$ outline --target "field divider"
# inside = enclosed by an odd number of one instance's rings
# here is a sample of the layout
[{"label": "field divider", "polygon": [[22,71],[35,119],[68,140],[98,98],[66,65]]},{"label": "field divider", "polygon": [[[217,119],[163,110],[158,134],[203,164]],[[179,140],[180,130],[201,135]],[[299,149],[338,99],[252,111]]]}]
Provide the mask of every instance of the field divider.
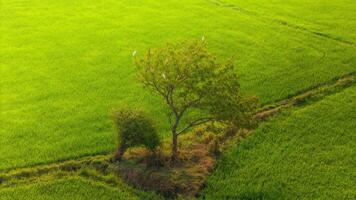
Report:
[{"label": "field divider", "polygon": [[285,20],[278,19],[267,17],[265,17],[261,15],[257,12],[248,10],[244,8],[242,8],[234,4],[223,2],[225,1],[217,0],[204,0],[216,6],[229,9],[254,17],[263,22],[271,22],[271,21],[280,25],[288,27],[297,30],[311,34],[317,37],[326,39],[346,45],[353,47],[356,47],[355,43],[350,41],[341,39],[324,33],[312,30],[309,29],[299,25],[293,24]]},{"label": "field divider", "polygon": [[[95,180],[105,183],[109,186],[122,185],[123,187],[122,181],[114,177],[106,176],[105,171],[108,167],[107,161],[111,158],[111,154],[104,155],[100,155],[86,156],[81,158],[68,160],[59,162],[22,168],[8,170],[0,172],[0,189],[17,185],[28,184],[34,182],[42,177],[52,177],[53,179],[68,176],[81,176],[84,178]],[[265,121],[286,109],[311,103],[318,101],[331,94],[336,93],[355,84],[356,82],[356,72],[346,75],[310,89],[285,99],[269,105],[264,106],[257,110],[254,116],[259,122]],[[250,133],[254,130],[247,130]]]},{"label": "field divider", "polygon": [[329,82],[321,84],[300,92],[294,95],[282,100],[276,102],[272,104],[266,105],[257,110],[255,116],[258,120],[262,121],[266,120],[271,117],[285,109],[305,104],[305,103],[318,100],[326,96],[340,91],[356,83],[356,72],[354,72],[334,79]]}]

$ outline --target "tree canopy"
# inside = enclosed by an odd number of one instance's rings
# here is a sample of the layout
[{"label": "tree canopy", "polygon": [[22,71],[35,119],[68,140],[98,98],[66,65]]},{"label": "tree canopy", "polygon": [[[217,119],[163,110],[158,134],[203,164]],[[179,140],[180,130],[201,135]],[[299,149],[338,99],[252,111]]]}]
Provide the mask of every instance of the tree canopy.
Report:
[{"label": "tree canopy", "polygon": [[238,76],[235,69],[233,60],[231,59],[223,63],[219,63],[216,58],[208,51],[206,42],[195,40],[174,44],[168,44],[164,47],[151,49],[143,56],[135,59],[135,63],[139,70],[139,79],[147,89],[162,97],[168,109],[168,116],[173,138],[172,153],[173,158],[177,156],[177,136],[187,131],[191,128],[198,125],[209,122],[216,121],[233,124],[238,127],[249,125],[251,113],[255,107],[257,99],[253,97],[246,97],[241,94],[239,80]]}]

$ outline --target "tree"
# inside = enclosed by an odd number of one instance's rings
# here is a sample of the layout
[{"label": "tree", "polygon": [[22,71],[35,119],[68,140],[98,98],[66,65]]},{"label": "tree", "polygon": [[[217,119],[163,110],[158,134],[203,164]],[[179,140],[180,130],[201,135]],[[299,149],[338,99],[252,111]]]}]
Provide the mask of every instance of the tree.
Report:
[{"label": "tree", "polygon": [[164,101],[168,108],[168,116],[171,129],[172,139],[172,160],[176,160],[178,152],[178,136],[195,126],[210,122],[217,121],[230,123],[240,127],[250,124],[251,120],[250,116],[257,102],[256,98],[242,96],[240,90],[240,86],[232,59],[227,62],[222,64],[217,62],[216,58],[208,52],[206,42],[202,41],[190,41],[177,44],[168,44],[161,48],[150,49],[144,56],[135,58],[135,63],[139,71],[139,79],[143,85],[151,91],[163,98]]},{"label": "tree", "polygon": [[121,160],[122,156],[128,148],[138,146],[144,146],[152,152],[156,151],[156,147],[160,144],[160,139],[157,133],[156,127],[152,119],[144,112],[140,110],[134,109],[127,109],[123,108],[125,109],[120,109],[114,112],[113,118],[117,127],[119,144],[118,148],[114,156],[114,161]]}]

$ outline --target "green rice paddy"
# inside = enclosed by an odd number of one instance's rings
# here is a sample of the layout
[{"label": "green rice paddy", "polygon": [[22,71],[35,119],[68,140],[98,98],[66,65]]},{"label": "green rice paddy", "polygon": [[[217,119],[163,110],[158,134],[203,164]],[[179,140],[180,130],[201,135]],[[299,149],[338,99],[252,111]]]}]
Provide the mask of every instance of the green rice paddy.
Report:
[{"label": "green rice paddy", "polygon": [[51,200],[72,199],[81,200],[88,199],[117,200],[137,200],[141,198],[127,191],[111,188],[99,183],[95,183],[81,178],[67,178],[62,180],[56,180],[29,185],[18,186],[7,189],[0,190],[0,199],[3,200]]},{"label": "green rice paddy", "polygon": [[[163,109],[158,99],[147,94],[135,80],[131,54],[135,50],[142,54],[150,47],[160,46],[167,42],[206,37],[209,42],[209,48],[223,58],[236,57],[236,65],[240,75],[243,90],[247,93],[259,96],[262,103],[269,103],[338,77],[355,71],[356,57],[355,47],[270,21],[225,7],[219,6],[204,0],[134,1],[128,0],[97,2],[99,1],[86,1],[10,0],[1,4],[0,25],[1,94],[1,110],[0,121],[2,125],[0,145],[0,169],[6,169],[25,166],[88,155],[109,152],[115,147],[113,127],[108,116],[111,109],[121,105],[136,105],[147,109],[160,123],[162,136],[166,136],[167,127]],[[353,9],[342,10],[343,15],[353,17]],[[339,31],[340,36],[345,32]]]},{"label": "green rice paddy", "polygon": [[[116,136],[114,127],[109,117],[112,110],[120,106],[134,106],[146,109],[157,120],[162,138],[169,138],[167,122],[161,100],[145,91],[136,81],[132,52],[137,51],[139,57],[152,47],[161,46],[168,42],[206,38],[210,50],[222,60],[235,57],[243,93],[259,96],[261,105],[273,103],[356,71],[356,1],[352,0],[143,0],[69,1],[35,0],[0,0],[0,172],[8,170],[93,155],[111,153],[114,149]],[[203,196],[209,199],[229,197],[233,198],[302,199],[354,199],[355,195],[355,142],[355,86],[321,101],[289,111],[263,125],[241,144],[226,153],[216,171],[208,180]],[[141,198],[125,191],[110,188],[77,178],[72,178],[57,181],[0,189],[0,199],[71,199],[120,199]]]},{"label": "green rice paddy", "polygon": [[354,86],[334,95],[330,96],[319,102],[287,112],[260,127],[248,138],[239,145],[233,148],[223,157],[216,170],[208,180],[204,195],[208,199],[224,199],[228,198],[239,199],[352,199],[356,197],[355,163],[356,129],[356,114],[354,110],[356,106],[356,87]]}]

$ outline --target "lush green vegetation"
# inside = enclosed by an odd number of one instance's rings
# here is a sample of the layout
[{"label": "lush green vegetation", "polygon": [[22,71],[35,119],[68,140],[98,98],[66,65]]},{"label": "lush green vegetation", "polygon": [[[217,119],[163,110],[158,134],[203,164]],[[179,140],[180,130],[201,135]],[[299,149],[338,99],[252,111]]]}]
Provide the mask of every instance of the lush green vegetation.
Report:
[{"label": "lush green vegetation", "polygon": [[308,29],[303,31],[310,31],[316,33],[320,33],[327,37],[330,37],[337,40],[341,40],[351,44],[356,45],[356,28],[355,24],[356,20],[356,15],[354,14],[356,10],[356,2],[353,0],[306,0],[265,0],[261,1],[251,0],[217,0],[214,2],[227,3],[233,5],[237,8],[243,9],[242,12],[245,12],[251,15],[263,16],[275,20],[280,23],[287,22],[283,24],[302,29]]},{"label": "lush green vegetation", "polygon": [[222,199],[227,197],[247,199],[354,199],[356,195],[355,187],[356,183],[354,178],[355,172],[355,146],[356,114],[354,110],[356,106],[356,87],[354,86],[342,92],[330,96],[319,102],[287,112],[260,127],[247,139],[227,153],[218,165],[217,169],[209,179],[203,195],[208,199]]},{"label": "lush green vegetation", "polygon": [[155,152],[157,147],[161,144],[160,137],[157,132],[156,125],[154,121],[148,114],[143,111],[136,109],[119,108],[113,115],[114,120],[117,127],[118,137],[118,142],[119,144],[114,157],[114,160],[120,160],[127,149],[132,147],[136,147],[143,146],[150,150],[151,152]]},{"label": "lush green vegetation", "polygon": [[171,157],[173,161],[178,159],[178,136],[187,132],[197,126],[213,122],[219,122],[242,127],[245,124],[249,124],[256,109],[258,98],[254,97],[246,97],[241,94],[240,84],[232,59],[223,63],[218,63],[216,57],[208,51],[206,42],[203,37],[202,40],[196,40],[174,44],[169,43],[164,47],[151,49],[142,57],[135,59],[135,63],[138,68],[140,82],[154,95],[158,95],[164,102],[167,108],[169,122],[172,138],[172,148]]},{"label": "lush green vegetation", "polygon": [[[112,124],[108,118],[109,109],[123,104],[134,105],[146,108],[156,118],[160,119],[160,131],[164,136],[168,132],[159,98],[151,98],[134,80],[131,53],[136,50],[140,53],[146,51],[149,47],[160,46],[167,42],[204,37],[209,41],[209,49],[224,59],[236,55],[239,74],[243,91],[260,96],[263,103],[272,102],[334,78],[355,71],[355,47],[304,31],[299,31],[284,25],[226,7],[215,5],[212,1],[202,0],[135,1],[129,0],[89,1],[11,0],[1,3],[0,22],[0,46],[1,80],[0,105],[1,109],[0,122],[0,169],[19,167],[93,154],[111,152],[115,147],[115,133]],[[320,4],[331,6],[341,4],[336,13],[351,19],[347,21],[325,18],[328,8],[318,16],[319,11],[309,11],[300,1],[287,3],[280,1],[271,3],[285,5],[285,11],[277,16],[297,10],[295,15],[313,18],[306,27],[313,26],[323,20],[331,19],[327,29],[321,29],[354,42],[353,28],[356,23],[351,16],[356,7],[351,0],[319,0]],[[272,7],[264,10],[256,8],[256,13],[267,9],[280,10]]]},{"label": "lush green vegetation", "polygon": [[74,200],[72,199],[81,200],[87,199],[120,200],[126,200],[143,199],[131,193],[130,192],[112,188],[101,184],[79,178],[69,178],[67,179],[59,180],[47,182],[39,183],[31,185],[21,186],[12,187],[8,189],[4,189],[0,190],[0,200],[12,200],[14,199],[19,200]]}]

